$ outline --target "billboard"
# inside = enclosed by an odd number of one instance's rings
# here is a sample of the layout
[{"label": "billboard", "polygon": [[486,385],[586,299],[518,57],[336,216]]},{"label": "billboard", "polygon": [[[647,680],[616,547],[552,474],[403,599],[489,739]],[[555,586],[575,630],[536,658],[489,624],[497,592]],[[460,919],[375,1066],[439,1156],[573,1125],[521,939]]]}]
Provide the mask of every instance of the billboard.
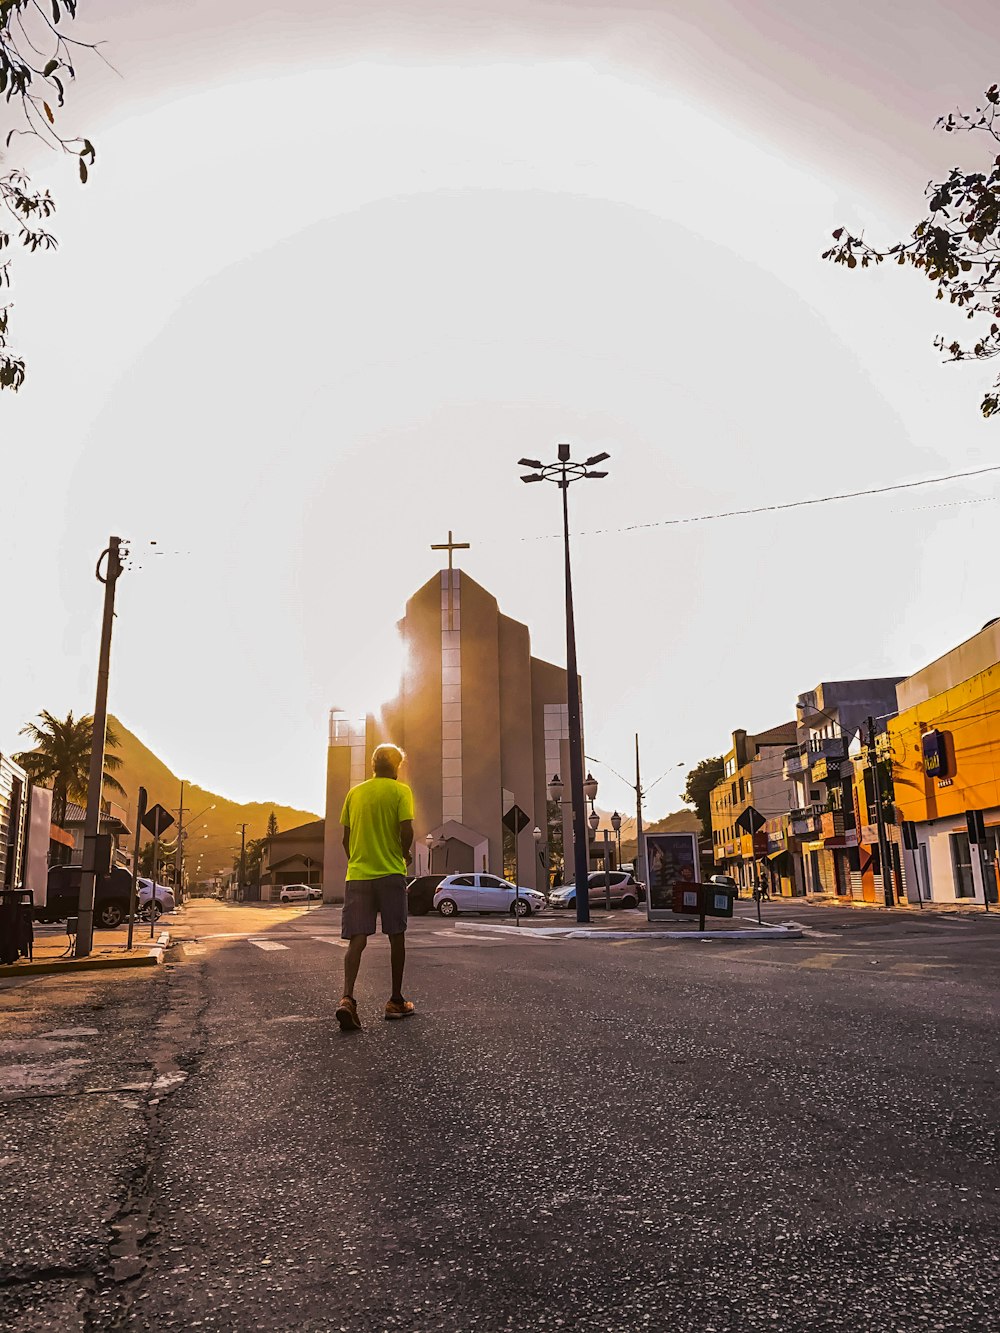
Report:
[{"label": "billboard", "polygon": [[647,916],[649,920],[664,919],[673,914],[673,897],[675,887],[698,883],[700,876],[696,833],[657,833],[644,835],[646,865],[648,874],[647,895]]}]

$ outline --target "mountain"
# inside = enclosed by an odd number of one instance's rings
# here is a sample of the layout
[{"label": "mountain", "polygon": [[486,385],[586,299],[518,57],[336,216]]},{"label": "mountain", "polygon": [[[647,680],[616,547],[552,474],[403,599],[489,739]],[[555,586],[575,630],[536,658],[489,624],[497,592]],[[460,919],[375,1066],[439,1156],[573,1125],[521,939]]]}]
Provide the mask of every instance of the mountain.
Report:
[{"label": "mountain", "polygon": [[[192,882],[232,868],[233,858],[240,841],[239,825],[246,822],[246,841],[264,836],[269,815],[274,812],[281,832],[318,819],[316,812],[301,810],[270,801],[241,804],[186,781],[184,791],[185,827],[190,831],[185,843],[185,862]],[[117,798],[128,810],[128,823],[134,834],[134,820],[139,785],[146,788],[150,805],[160,804],[176,816],[180,795],[180,779],[132,732],[117,718],[110,718],[122,744],[114,753],[123,760],[123,767],[115,775],[128,793],[127,798]],[[171,839],[176,830],[171,828],[166,836]],[[149,839],[144,832],[143,844]]]},{"label": "mountain", "polygon": [[[659,821],[644,825],[644,832],[649,834],[664,832],[689,832],[701,837],[701,822],[694,810],[684,808],[669,814]],[[626,863],[634,861],[637,853],[637,843],[634,834],[634,821],[630,820],[631,837],[622,839],[622,858]]]}]

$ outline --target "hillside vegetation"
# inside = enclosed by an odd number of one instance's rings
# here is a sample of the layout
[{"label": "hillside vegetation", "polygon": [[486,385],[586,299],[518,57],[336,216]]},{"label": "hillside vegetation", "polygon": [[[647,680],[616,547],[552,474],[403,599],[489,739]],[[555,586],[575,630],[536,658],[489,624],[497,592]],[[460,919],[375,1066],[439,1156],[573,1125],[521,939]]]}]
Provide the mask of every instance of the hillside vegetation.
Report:
[{"label": "hillside vegetation", "polygon": [[[185,845],[185,863],[191,879],[208,877],[232,867],[234,851],[240,844],[239,824],[247,822],[246,840],[264,836],[269,815],[274,810],[280,832],[319,818],[315,812],[288,807],[271,800],[242,804],[186,781],[184,794],[185,826],[191,829]],[[174,773],[134,734],[116,717],[113,721],[122,743],[115,752],[124,763],[116,775],[128,794],[127,798],[114,798],[125,804],[129,815],[129,826],[133,831],[139,785],[146,788],[150,805],[159,803],[175,816],[180,798],[180,777]],[[196,818],[207,807],[214,804],[215,808]],[[195,875],[200,856],[202,869]]]}]

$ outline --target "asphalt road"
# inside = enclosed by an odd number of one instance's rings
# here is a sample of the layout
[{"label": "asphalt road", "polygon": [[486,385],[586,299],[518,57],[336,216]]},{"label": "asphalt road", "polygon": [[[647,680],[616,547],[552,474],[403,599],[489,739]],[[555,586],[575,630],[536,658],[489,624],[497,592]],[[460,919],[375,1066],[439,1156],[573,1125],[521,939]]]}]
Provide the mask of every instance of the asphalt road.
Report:
[{"label": "asphalt road", "polygon": [[333,908],[271,912],[194,903],[174,930],[187,938],[153,976],[125,975],[47,999],[45,981],[0,992],[0,1100],[0,1236],[0,1327],[41,1329],[662,1330],[721,1333],[767,1330],[1000,1330],[1000,1161],[997,969],[1000,964],[1000,922],[775,905],[764,913],[806,926],[804,940],[768,943],[571,940],[500,930],[484,919],[413,921],[407,988],[420,1013],[402,1024],[382,1021],[389,961],[381,940],[367,950],[358,995],[365,1030],[343,1035],[333,1023],[343,955]]}]

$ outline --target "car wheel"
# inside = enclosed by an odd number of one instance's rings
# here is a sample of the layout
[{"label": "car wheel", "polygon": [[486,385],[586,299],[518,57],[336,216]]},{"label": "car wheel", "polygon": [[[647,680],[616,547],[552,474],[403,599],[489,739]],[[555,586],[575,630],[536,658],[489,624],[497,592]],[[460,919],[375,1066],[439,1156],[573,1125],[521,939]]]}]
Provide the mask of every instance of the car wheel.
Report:
[{"label": "car wheel", "polygon": [[115,929],[121,924],[127,914],[127,909],[120,901],[105,901],[95,915],[95,924],[102,928]]},{"label": "car wheel", "polygon": [[523,899],[515,899],[511,906],[511,913],[518,917],[527,917],[531,912],[531,908],[529,903]]},{"label": "car wheel", "polygon": [[457,914],[457,905],[453,900],[445,898],[438,904],[438,911],[441,916],[446,917],[450,917]]},{"label": "car wheel", "polygon": [[638,906],[638,902],[636,898],[632,896],[627,896],[622,899],[622,908],[632,909]]}]

